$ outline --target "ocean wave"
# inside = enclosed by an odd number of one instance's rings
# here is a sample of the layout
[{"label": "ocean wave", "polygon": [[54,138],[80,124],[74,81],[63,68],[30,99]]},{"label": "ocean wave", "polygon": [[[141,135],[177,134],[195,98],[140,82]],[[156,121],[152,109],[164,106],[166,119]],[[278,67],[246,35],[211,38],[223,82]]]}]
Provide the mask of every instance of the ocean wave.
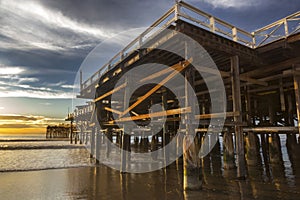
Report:
[{"label": "ocean wave", "polygon": [[17,172],[21,172],[34,171],[47,170],[62,169],[75,168],[88,167],[92,167],[96,165],[94,164],[86,164],[82,165],[75,165],[71,166],[57,167],[46,167],[27,169],[0,169],[0,173]]},{"label": "ocean wave", "polygon": [[85,146],[66,145],[61,145],[55,146],[51,145],[47,146],[48,145],[42,146],[14,146],[4,145],[0,145],[0,150],[25,150],[42,149],[76,149],[85,148]]},{"label": "ocean wave", "polygon": [[0,172],[32,171],[33,170],[57,169],[75,167],[92,166],[93,162],[90,158],[90,154],[84,145],[69,144],[69,142],[63,141],[59,141],[55,142],[4,142],[0,143]]}]

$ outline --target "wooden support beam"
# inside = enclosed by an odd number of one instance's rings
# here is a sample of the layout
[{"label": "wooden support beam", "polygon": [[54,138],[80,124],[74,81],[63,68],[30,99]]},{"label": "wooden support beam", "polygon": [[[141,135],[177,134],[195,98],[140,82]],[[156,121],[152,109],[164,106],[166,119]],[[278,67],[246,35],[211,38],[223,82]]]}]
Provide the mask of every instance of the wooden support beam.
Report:
[{"label": "wooden support beam", "polygon": [[[224,78],[229,78],[231,77],[231,73],[229,72],[219,70],[207,67],[205,67],[201,66],[201,67],[196,68],[201,71],[200,72],[213,74],[215,75],[219,75],[219,74]],[[248,75],[242,75],[241,73],[240,78],[240,80],[243,81],[247,82],[249,84],[254,84],[264,86],[268,86],[268,83],[265,81],[260,80],[252,78]],[[195,82],[195,85],[200,85],[205,83],[205,81],[203,80],[199,80]],[[219,77],[217,77],[211,76],[213,77],[209,77],[208,81],[213,81]]]},{"label": "wooden support beam", "polygon": [[190,59],[182,62],[178,63],[172,67],[176,68],[174,67],[179,66],[181,66],[178,71],[175,71],[173,72],[164,79],[158,84],[153,87],[153,88],[140,98],[128,108],[119,116],[121,117],[123,116],[137,106],[154,93],[166,83],[174,77],[188,66],[192,61],[192,59]]},{"label": "wooden support beam", "polygon": [[[183,139],[183,176],[183,186],[184,190],[199,190],[202,186],[202,177],[200,173],[199,157],[198,156],[197,147],[194,141],[195,135],[195,129],[193,121],[195,120],[194,117],[195,117],[193,113],[187,113],[185,116],[185,122],[186,130],[185,135]],[[192,93],[192,88],[188,87],[189,83],[194,88],[194,72],[192,68],[185,71],[185,107],[192,107],[192,111],[194,111],[193,107],[197,104],[194,102],[194,98],[190,98]]]},{"label": "wooden support beam", "polygon": [[[129,126],[125,124],[124,123],[123,128],[121,143],[121,167],[120,172],[123,173],[127,172],[128,164],[130,158],[129,154],[130,148],[130,136],[129,134],[131,131]],[[129,95],[131,91],[130,92],[131,88],[126,86],[124,96],[124,101],[123,106],[124,104],[124,109],[129,105],[130,95]],[[125,79],[126,84],[130,85],[132,80],[131,77],[126,77],[126,81]],[[122,115],[121,113],[120,115]]]},{"label": "wooden support beam", "polygon": [[188,108],[183,108],[173,109],[165,111],[156,112],[147,114],[143,114],[141,115],[128,117],[122,118],[112,121],[110,121],[110,123],[117,122],[121,122],[132,121],[145,119],[150,118],[166,116],[189,113],[191,112],[191,107],[186,107]]},{"label": "wooden support beam", "polygon": [[100,100],[104,99],[104,98],[109,96],[118,91],[126,87],[127,85],[128,84],[124,83],[122,84],[116,88],[114,88],[114,89],[110,91],[95,99],[94,98],[94,102],[100,101]]},{"label": "wooden support beam", "polygon": [[[206,119],[219,118],[224,116],[224,113],[210,113],[212,114],[207,114],[195,115],[195,119]],[[238,111],[234,112],[226,112],[226,117],[230,117],[239,116],[240,114],[240,112],[236,112]]]},{"label": "wooden support beam", "polygon": [[181,67],[180,65],[175,65],[171,67],[169,67],[161,71],[155,73],[151,75],[140,80],[139,82],[141,82],[141,83],[146,81],[151,80],[166,74],[172,71],[173,70],[179,71]]},{"label": "wooden support beam", "polygon": [[90,158],[93,158],[93,156],[95,152],[95,136],[97,129],[96,131],[96,127],[92,127],[92,130],[90,142]]},{"label": "wooden support beam", "polygon": [[[238,56],[235,56],[231,57],[231,76],[232,88],[233,108],[233,112],[237,112],[241,113],[242,109],[241,99],[240,84],[239,62],[239,60]],[[245,159],[244,142],[243,131],[241,126],[235,126],[236,147],[237,157],[237,174],[238,178],[245,178],[246,176]],[[242,115],[240,115],[234,117],[234,121],[238,123],[242,123]]]},{"label": "wooden support beam", "polygon": [[259,75],[267,74],[271,72],[281,71],[282,70],[290,67],[292,64],[300,62],[300,57],[296,57],[298,58],[294,58],[283,61],[284,62],[279,62],[275,64],[270,65],[262,66],[257,69],[241,74],[241,76],[247,76],[251,77]]},{"label": "wooden support beam", "polygon": [[271,126],[273,127],[251,127],[243,128],[243,131],[248,132],[250,131],[255,132],[271,132],[275,133],[282,132],[294,132],[298,130],[298,128],[296,127],[291,127],[293,126],[287,127],[288,126],[282,127],[275,127]]},{"label": "wooden support beam", "polygon": [[235,167],[234,150],[234,146],[232,133],[226,130],[223,136],[223,140],[224,150],[223,155],[224,165],[224,169],[233,169]]},{"label": "wooden support beam", "polygon": [[252,121],[251,119],[252,113],[251,101],[251,97],[249,91],[249,86],[245,86],[245,96],[246,112],[246,118],[248,125],[251,125]]},{"label": "wooden support beam", "polygon": [[[164,163],[165,161],[164,165],[167,166],[169,163],[169,157],[170,155],[169,148],[166,148],[166,146],[170,141],[170,134],[168,132],[168,127],[166,123],[166,121],[163,125],[163,140],[162,142],[163,144],[162,148],[164,148],[164,152],[163,150],[164,156]],[[163,109],[166,110],[168,109],[167,96],[167,95],[166,91],[162,93],[162,101]]]},{"label": "wooden support beam", "polygon": [[295,98],[296,104],[297,116],[298,122],[299,134],[300,132],[300,75],[298,75],[295,73],[293,77],[294,79],[294,86]]},{"label": "wooden support beam", "polygon": [[279,81],[279,87],[280,99],[281,111],[284,112],[286,111],[285,101],[284,90],[283,86],[282,77]]},{"label": "wooden support beam", "polygon": [[114,113],[119,114],[119,115],[123,113],[121,111],[115,110],[109,107],[108,107],[103,108],[107,111]]},{"label": "wooden support beam", "polygon": [[96,131],[95,130],[96,134],[96,151],[95,155],[96,163],[99,164],[100,162],[100,155],[101,147],[100,149],[101,145],[101,134],[102,134],[100,130],[97,129],[97,127],[95,127]]}]

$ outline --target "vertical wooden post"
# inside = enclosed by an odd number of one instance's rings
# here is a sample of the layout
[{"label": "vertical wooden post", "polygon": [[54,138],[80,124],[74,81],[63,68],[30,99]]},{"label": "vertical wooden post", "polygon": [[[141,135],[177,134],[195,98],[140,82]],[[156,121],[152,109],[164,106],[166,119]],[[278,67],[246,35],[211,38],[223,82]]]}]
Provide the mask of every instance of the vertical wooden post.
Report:
[{"label": "vertical wooden post", "polygon": [[111,147],[112,135],[112,130],[109,128],[108,127],[106,134],[107,139],[106,140],[106,158],[109,158],[109,155],[111,151]]},{"label": "vertical wooden post", "polygon": [[247,113],[246,117],[248,125],[249,127],[252,123],[251,116],[252,116],[251,101],[251,99],[248,87],[246,86],[245,98],[246,108],[246,113]]},{"label": "vertical wooden post", "polygon": [[260,134],[261,139],[261,143],[263,158],[266,170],[266,173],[268,177],[270,176],[270,172],[269,159],[269,138],[268,134],[264,133]]},{"label": "vertical wooden post", "polygon": [[70,142],[72,145],[73,141],[73,127],[72,129],[73,125],[73,121],[71,121],[70,126]]},{"label": "vertical wooden post", "polygon": [[101,147],[100,149],[101,145],[101,134],[102,134],[101,130],[97,130],[97,126],[95,129],[96,129],[96,152],[95,156],[96,158],[96,163],[99,164],[100,160],[100,155]]},{"label": "vertical wooden post", "polygon": [[[170,153],[167,148],[165,148],[167,144],[168,144],[170,140],[170,136],[168,132],[168,128],[167,123],[166,121],[163,125],[163,139],[162,143],[163,141],[164,155],[164,163],[166,164],[164,164],[166,167],[169,162],[169,155],[170,157],[169,153]],[[163,108],[165,111],[168,110],[167,99],[167,94],[165,90],[163,93],[162,91],[162,102]]]},{"label": "vertical wooden post", "polygon": [[[186,131],[186,133],[183,140],[183,163],[184,177],[183,179],[184,183],[183,188],[184,186],[184,190],[196,190],[201,189],[202,185],[202,178],[200,172],[199,159],[197,151],[197,148],[194,142],[195,132],[195,128],[193,124],[194,118],[194,113],[192,112],[185,115]],[[194,85],[194,71],[191,69],[187,69],[185,73],[185,107],[187,107],[191,106],[191,107],[195,106],[194,98],[188,98],[191,96],[191,92],[187,84],[191,84],[192,88]],[[192,110],[193,112],[193,107]]]},{"label": "vertical wooden post", "polygon": [[269,123],[270,125],[274,125],[275,121],[275,115],[273,103],[273,99],[272,96],[270,96],[268,102],[269,100],[268,104],[269,116]]},{"label": "vertical wooden post", "polygon": [[71,133],[75,135],[75,144],[77,144],[78,140],[78,133],[76,130],[74,134],[73,125],[73,120],[71,120],[71,125],[70,130],[71,128]]},{"label": "vertical wooden post", "polygon": [[223,137],[223,141],[224,151],[223,155],[224,163],[224,169],[233,169],[235,167],[234,152],[234,147],[232,133],[231,131],[225,131]]},{"label": "vertical wooden post", "polygon": [[239,114],[234,117],[235,124],[234,128],[235,130],[236,144],[237,164],[237,177],[242,179],[246,177],[245,161],[244,146],[244,141],[242,127],[241,128],[242,119],[241,110],[242,112],[241,99],[239,71],[239,60],[238,56],[232,56],[231,59],[231,73],[232,91],[233,107],[233,111],[239,113]]},{"label": "vertical wooden post", "polygon": [[92,128],[92,129],[90,141],[90,146],[91,144],[90,149],[91,147],[90,152],[90,158],[93,158],[93,156],[95,152],[95,134],[96,130],[94,125]]},{"label": "vertical wooden post", "polygon": [[130,135],[127,135],[129,134],[125,132],[125,128],[124,126],[124,131],[122,135],[122,145],[121,162],[121,168],[120,172],[122,173],[126,172],[127,168],[127,164],[130,158],[129,154],[130,148]]},{"label": "vertical wooden post", "polygon": [[85,134],[85,144],[88,144],[89,138],[89,134],[86,130],[86,128],[82,128],[85,130],[83,130]]},{"label": "vertical wooden post", "polygon": [[279,82],[280,88],[279,87],[280,96],[280,101],[281,107],[281,111],[284,112],[286,111],[285,102],[284,91],[282,79],[281,77]]},{"label": "vertical wooden post", "polygon": [[82,124],[80,127],[80,144],[83,144],[84,142],[83,128]]},{"label": "vertical wooden post", "polygon": [[282,162],[282,158],[281,147],[279,135],[275,133],[271,134],[271,137],[267,138],[269,139],[269,151],[270,163],[277,164],[281,163]]},{"label": "vertical wooden post", "polygon": [[294,126],[294,122],[293,117],[294,114],[292,102],[292,98],[291,94],[289,94],[287,95],[288,107],[288,113],[287,120],[288,118],[287,122],[289,126]]},{"label": "vertical wooden post", "polygon": [[295,73],[293,73],[294,75],[294,88],[295,96],[296,106],[297,114],[298,124],[299,134],[300,132],[300,87],[299,89],[300,81],[300,76]]},{"label": "vertical wooden post", "polygon": [[259,156],[259,143],[257,135],[253,132],[248,132],[248,134],[246,138],[246,156],[247,164],[251,166],[256,166],[259,162],[260,161]]},{"label": "vertical wooden post", "polygon": [[158,152],[156,152],[158,149],[158,145],[157,147],[158,143],[158,137],[157,135],[153,135],[152,137],[151,144],[151,153],[152,151],[151,155],[153,160],[157,160],[158,154]]},{"label": "vertical wooden post", "polygon": [[[130,127],[129,127],[125,124],[123,125],[122,140],[122,145],[121,152],[122,150],[121,157],[121,167],[120,172],[122,173],[126,172],[127,168],[127,162],[129,161],[130,157],[129,158],[130,144],[130,134],[129,136]],[[126,89],[125,87],[124,102],[124,110],[126,110],[126,109],[129,105],[130,95],[129,97],[130,89],[130,85],[129,83],[130,79],[128,78],[126,79],[127,85]]]}]

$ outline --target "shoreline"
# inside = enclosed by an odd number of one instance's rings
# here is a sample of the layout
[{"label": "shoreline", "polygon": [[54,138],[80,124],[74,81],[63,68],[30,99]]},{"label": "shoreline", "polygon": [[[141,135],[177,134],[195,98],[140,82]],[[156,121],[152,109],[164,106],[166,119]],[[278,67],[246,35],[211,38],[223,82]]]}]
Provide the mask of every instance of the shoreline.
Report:
[{"label": "shoreline", "polygon": [[29,172],[43,171],[52,170],[60,170],[78,168],[85,168],[92,167],[96,167],[98,166],[92,163],[90,164],[92,165],[84,165],[74,166],[62,167],[58,167],[39,169],[25,169],[19,170],[21,169],[15,170],[9,170],[3,171],[5,170],[0,170],[0,175],[3,174],[8,173],[12,173]]},{"label": "shoreline", "polygon": [[40,139],[11,139],[7,138],[9,139],[0,139],[0,142],[41,142],[46,141],[44,142],[48,141],[46,142],[53,141],[68,141],[71,139],[67,138],[57,138],[45,139],[47,138],[43,139],[42,138]]}]

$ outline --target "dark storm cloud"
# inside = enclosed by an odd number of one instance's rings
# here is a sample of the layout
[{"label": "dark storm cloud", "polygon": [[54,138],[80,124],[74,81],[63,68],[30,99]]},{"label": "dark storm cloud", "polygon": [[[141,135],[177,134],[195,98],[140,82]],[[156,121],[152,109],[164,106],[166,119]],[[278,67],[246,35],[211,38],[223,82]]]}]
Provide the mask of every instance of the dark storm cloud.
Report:
[{"label": "dark storm cloud", "polygon": [[67,0],[63,1],[57,0],[52,1],[40,1],[44,4],[54,9],[59,9],[63,11],[68,17],[79,19],[87,23],[93,22],[92,23],[100,27],[109,27],[121,31],[127,28],[140,27],[149,25],[160,16],[169,8],[174,4],[175,0],[153,0],[149,1],[133,0],[89,0],[85,1],[77,0]]},{"label": "dark storm cloud", "polygon": [[[25,71],[15,76],[14,84],[6,84],[0,81],[0,96],[19,94],[35,97],[39,95],[43,98],[56,96],[65,97],[70,97],[70,92],[76,73],[85,57],[95,46],[113,35],[126,30],[150,25],[173,5],[175,1],[171,0],[89,0],[85,1],[79,0],[42,0],[20,1],[0,0],[0,65],[10,67],[25,67]],[[300,1],[295,0],[191,0],[189,2],[201,9],[235,25],[249,31],[259,28],[296,11],[300,9]],[[16,91],[3,91],[4,88]],[[23,78],[23,84],[19,83]],[[21,87],[27,84],[27,88]],[[51,93],[48,89],[52,89]]]}]

